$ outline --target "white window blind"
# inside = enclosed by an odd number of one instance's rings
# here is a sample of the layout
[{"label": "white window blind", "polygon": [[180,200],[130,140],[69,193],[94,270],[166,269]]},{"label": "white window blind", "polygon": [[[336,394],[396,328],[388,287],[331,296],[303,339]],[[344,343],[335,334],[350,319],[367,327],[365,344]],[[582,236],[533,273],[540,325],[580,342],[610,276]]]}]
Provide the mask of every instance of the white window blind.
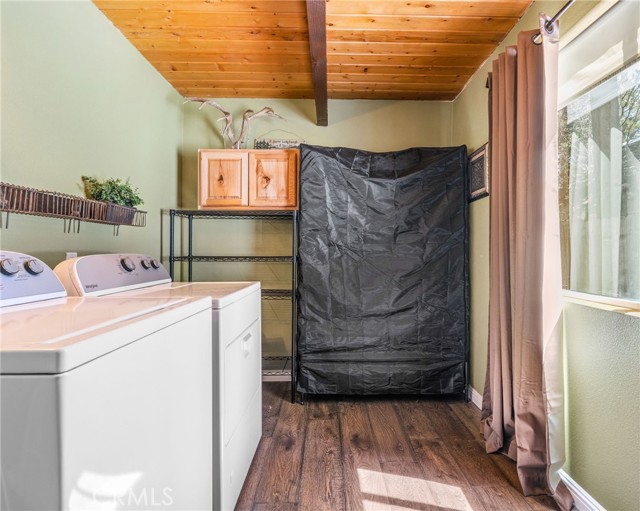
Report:
[{"label": "white window blind", "polygon": [[640,29],[640,2],[623,0],[562,50],[560,57],[560,186],[565,287],[573,291],[640,302],[640,64],[638,60]]},{"label": "white window blind", "polygon": [[638,55],[640,46],[640,0],[621,0],[560,51],[559,59],[559,107],[564,107],[573,98],[592,85],[615,71]]}]

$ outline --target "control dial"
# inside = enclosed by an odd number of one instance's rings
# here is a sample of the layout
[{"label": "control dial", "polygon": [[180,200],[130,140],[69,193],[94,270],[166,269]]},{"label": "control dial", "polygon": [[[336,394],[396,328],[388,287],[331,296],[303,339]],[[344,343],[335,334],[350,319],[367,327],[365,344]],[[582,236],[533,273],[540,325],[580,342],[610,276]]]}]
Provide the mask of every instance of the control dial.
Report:
[{"label": "control dial", "polygon": [[19,272],[19,268],[15,261],[11,259],[4,259],[0,261],[0,271],[4,274],[9,276],[14,275]]},{"label": "control dial", "polygon": [[143,268],[147,270],[153,269],[157,269],[161,266],[158,260],[154,258],[147,258],[149,259],[145,259],[141,260],[141,264]]},{"label": "control dial", "polygon": [[40,262],[35,259],[28,259],[24,264],[25,269],[31,274],[33,275],[37,275],[43,272],[44,271],[44,267],[43,266]]},{"label": "control dial", "polygon": [[128,257],[123,257],[125,258],[121,258],[120,263],[121,267],[127,272],[131,272],[135,270],[136,266],[132,259]]}]

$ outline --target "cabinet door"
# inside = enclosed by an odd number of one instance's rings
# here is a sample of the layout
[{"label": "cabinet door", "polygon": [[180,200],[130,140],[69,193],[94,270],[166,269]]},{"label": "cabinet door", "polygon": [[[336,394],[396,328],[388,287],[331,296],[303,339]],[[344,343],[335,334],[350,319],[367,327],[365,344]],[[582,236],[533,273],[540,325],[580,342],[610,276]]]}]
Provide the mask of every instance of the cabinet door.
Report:
[{"label": "cabinet door", "polygon": [[199,155],[199,179],[198,183],[199,197],[199,207],[239,207],[248,205],[248,156],[246,151],[220,150],[221,151],[200,150]]},{"label": "cabinet door", "polygon": [[298,204],[297,196],[298,176],[298,150],[293,149],[289,150],[250,151],[249,156],[249,205],[254,207],[281,208],[295,208]]}]

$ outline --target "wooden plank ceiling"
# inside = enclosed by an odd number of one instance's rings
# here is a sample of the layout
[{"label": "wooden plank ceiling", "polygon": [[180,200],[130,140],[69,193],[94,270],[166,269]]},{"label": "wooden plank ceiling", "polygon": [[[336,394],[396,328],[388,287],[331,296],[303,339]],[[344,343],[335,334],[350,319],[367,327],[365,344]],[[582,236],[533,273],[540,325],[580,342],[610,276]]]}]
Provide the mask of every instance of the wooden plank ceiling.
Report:
[{"label": "wooden plank ceiling", "polygon": [[[451,0],[326,0],[326,18],[324,23],[311,12],[325,13],[312,5],[319,0],[93,0],[99,8],[161,74],[184,96],[212,97],[314,98],[314,71],[317,79],[325,80],[328,99],[453,100],[471,76],[493,51],[531,4],[531,0],[504,1],[496,0],[478,0],[467,2]],[[312,67],[309,35],[326,34],[326,64]],[[307,17],[307,2],[310,7],[310,32]]]}]

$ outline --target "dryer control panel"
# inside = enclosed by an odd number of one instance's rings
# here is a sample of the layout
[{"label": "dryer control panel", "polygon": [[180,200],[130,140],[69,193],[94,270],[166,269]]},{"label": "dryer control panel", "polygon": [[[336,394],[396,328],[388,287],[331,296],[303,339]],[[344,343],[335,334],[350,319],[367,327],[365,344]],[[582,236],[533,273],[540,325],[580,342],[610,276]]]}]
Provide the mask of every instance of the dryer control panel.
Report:
[{"label": "dryer control panel", "polygon": [[0,307],[28,303],[67,296],[65,289],[50,267],[37,258],[27,254],[7,251],[0,251]]},{"label": "dryer control panel", "polygon": [[99,296],[172,282],[169,274],[162,264],[154,257],[143,254],[125,254],[101,254],[79,257],[66,260],[59,264],[54,271],[60,279],[70,296]]}]

